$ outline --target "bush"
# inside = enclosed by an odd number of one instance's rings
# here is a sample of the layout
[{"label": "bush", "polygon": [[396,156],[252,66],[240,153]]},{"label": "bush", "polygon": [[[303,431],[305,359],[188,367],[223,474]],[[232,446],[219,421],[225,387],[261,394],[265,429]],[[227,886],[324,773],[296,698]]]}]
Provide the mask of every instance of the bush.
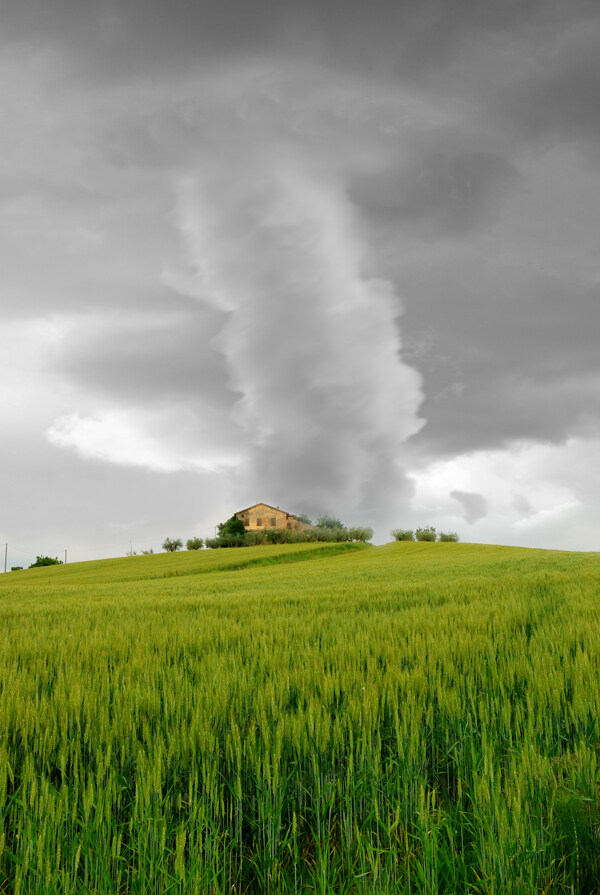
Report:
[{"label": "bush", "polygon": [[177,551],[182,548],[183,544],[182,539],[176,539],[166,538],[162,545],[163,549],[168,552],[173,552]]},{"label": "bush", "polygon": [[416,531],[416,541],[423,541],[436,542],[436,531],[435,527],[431,527],[419,528]]},{"label": "bush", "polygon": [[311,532],[307,530],[303,531],[297,530],[299,531],[291,531],[287,532],[288,537],[287,540],[288,543],[308,543],[311,539]]},{"label": "bush", "polygon": [[300,543],[325,542],[368,541],[373,535],[372,527],[364,526],[359,526],[348,529],[343,526],[329,527],[315,527],[302,531],[274,528],[246,531],[242,533],[231,533],[227,531],[225,522],[220,528],[220,534],[215,538],[205,540],[205,547],[212,549],[226,547],[254,546],[263,544]]},{"label": "bush", "polygon": [[373,528],[366,526],[359,526],[348,529],[349,540],[353,541],[366,542],[370,540],[373,536]]},{"label": "bush", "polygon": [[314,528],[315,540],[322,542],[339,542],[348,540],[348,531],[343,527],[336,527],[330,526],[320,527],[321,526]]},{"label": "bush", "polygon": [[204,545],[203,538],[195,537],[187,540],[186,545],[187,550],[197,550],[201,549]]},{"label": "bush", "polygon": [[458,542],[459,538],[458,534],[454,532],[445,533],[440,531],[438,538],[439,542]]},{"label": "bush", "polygon": [[245,535],[246,531],[243,522],[234,515],[228,519],[225,523],[219,523],[218,528],[219,536],[240,535]]},{"label": "bush", "polygon": [[235,534],[223,534],[225,535],[220,535],[216,538],[206,540],[206,546],[210,548],[235,547],[240,547],[247,546],[246,538],[245,535]]},{"label": "bush", "polygon": [[59,559],[46,556],[37,556],[36,561],[29,566],[29,568],[48,566],[60,564],[63,564],[61,560],[57,560]]},{"label": "bush", "polygon": [[391,536],[397,541],[415,541],[413,530],[395,529],[391,531]]},{"label": "bush", "polygon": [[12,566],[11,569],[11,571],[16,571],[23,570],[23,567],[21,566]]},{"label": "bush", "polygon": [[143,555],[153,555],[154,553],[153,547],[149,549],[145,549],[140,551],[140,554]]},{"label": "bush", "polygon": [[265,530],[265,535],[267,543],[274,544],[279,544],[291,541],[288,535],[292,534],[285,529],[269,528]]},{"label": "bush", "polygon": [[343,529],[344,527],[342,521],[334,517],[327,515],[322,515],[317,519],[316,523],[316,527],[322,529]]}]

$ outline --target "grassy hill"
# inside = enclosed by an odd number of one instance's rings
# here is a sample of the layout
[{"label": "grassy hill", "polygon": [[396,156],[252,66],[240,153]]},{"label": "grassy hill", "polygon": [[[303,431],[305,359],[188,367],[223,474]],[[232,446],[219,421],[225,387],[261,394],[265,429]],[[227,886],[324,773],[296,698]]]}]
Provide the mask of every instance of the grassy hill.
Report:
[{"label": "grassy hill", "polygon": [[600,555],[463,544],[396,543],[384,546],[306,544],[157,555],[43,568],[0,576],[0,891],[26,893],[290,892],[391,893],[597,892],[600,887],[598,773],[600,698]]}]

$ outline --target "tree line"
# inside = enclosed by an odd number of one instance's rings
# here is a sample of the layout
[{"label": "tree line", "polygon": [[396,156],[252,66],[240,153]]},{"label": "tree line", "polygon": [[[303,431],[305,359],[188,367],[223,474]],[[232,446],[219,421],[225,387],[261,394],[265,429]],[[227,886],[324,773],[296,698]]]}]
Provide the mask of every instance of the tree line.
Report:
[{"label": "tree line", "polygon": [[421,528],[415,530],[405,529],[392,529],[391,536],[397,541],[422,541],[433,542],[437,541],[442,542],[459,542],[459,535],[455,532],[444,532],[436,533],[436,528],[432,526]]},{"label": "tree line", "polygon": [[[373,535],[372,527],[365,526],[346,527],[339,518],[327,515],[320,516],[314,525],[308,517],[302,514],[296,517],[300,521],[313,527],[302,531],[298,531],[276,528],[267,528],[249,531],[245,529],[243,522],[234,515],[217,526],[218,536],[206,539],[196,538],[188,540],[186,545],[188,550],[199,549],[204,546],[210,549],[253,546],[268,544],[291,543],[369,541]],[[175,552],[184,546],[181,538],[167,538],[161,547],[168,552]]]}]

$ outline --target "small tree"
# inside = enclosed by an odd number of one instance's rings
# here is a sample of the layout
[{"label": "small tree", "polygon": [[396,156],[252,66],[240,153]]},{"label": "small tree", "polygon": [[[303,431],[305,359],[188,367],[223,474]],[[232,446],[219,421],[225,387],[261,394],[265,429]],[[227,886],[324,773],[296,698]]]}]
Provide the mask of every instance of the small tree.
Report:
[{"label": "small tree", "polygon": [[458,542],[459,538],[458,534],[454,532],[447,532],[449,533],[440,532],[438,539],[441,542]]},{"label": "small tree", "polygon": [[219,535],[221,537],[230,535],[235,536],[244,536],[246,532],[243,522],[234,515],[228,519],[225,523],[220,523],[218,526]]},{"label": "small tree", "polygon": [[140,551],[141,555],[153,555],[154,553],[153,547],[148,549],[144,549]]},{"label": "small tree", "polygon": [[422,541],[435,542],[436,538],[436,531],[435,527],[428,526],[430,527],[418,528],[416,531],[416,541]]},{"label": "small tree", "polygon": [[414,541],[414,534],[413,530],[395,529],[391,531],[391,536],[397,541]]},{"label": "small tree", "polygon": [[269,528],[265,530],[265,535],[267,543],[274,544],[278,544],[286,542],[288,539],[288,534],[287,530],[283,529]]},{"label": "small tree", "polygon": [[296,520],[300,522],[308,525],[312,525],[313,524],[310,518],[305,514],[296,514],[295,516]]},{"label": "small tree", "polygon": [[367,542],[373,537],[373,528],[366,526],[357,526],[348,529],[348,536],[351,541]]},{"label": "small tree", "polygon": [[201,549],[204,545],[203,538],[195,537],[187,540],[186,545],[187,550],[197,550]]},{"label": "small tree", "polygon": [[335,517],[326,514],[319,517],[316,522],[316,527],[326,529],[343,529],[344,527],[342,521]]},{"label": "small tree", "polygon": [[31,568],[63,564],[62,561],[55,557],[55,558],[50,557],[46,556],[37,556],[36,561],[28,567]]},{"label": "small tree", "polygon": [[[246,546],[246,535],[238,534],[231,534],[227,533],[225,534],[220,534],[216,540],[218,542],[216,546],[225,547],[242,547]],[[207,540],[207,547],[209,545]]]},{"label": "small tree", "polygon": [[176,539],[166,538],[162,545],[163,549],[168,552],[173,552],[177,551],[182,548],[183,544],[182,540],[178,538]]}]

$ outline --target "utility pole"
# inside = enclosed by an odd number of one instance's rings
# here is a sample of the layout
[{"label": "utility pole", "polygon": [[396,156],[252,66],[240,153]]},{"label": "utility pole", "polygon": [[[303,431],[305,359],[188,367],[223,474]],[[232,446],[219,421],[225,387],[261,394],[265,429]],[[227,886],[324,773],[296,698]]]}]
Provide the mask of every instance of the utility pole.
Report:
[{"label": "utility pole", "polygon": [[5,549],[4,568],[4,573],[8,572],[7,571],[7,559],[8,547],[8,543],[5,543]]},{"label": "utility pole", "polygon": [[66,566],[67,562],[67,549],[65,549],[64,554],[64,563]]}]

